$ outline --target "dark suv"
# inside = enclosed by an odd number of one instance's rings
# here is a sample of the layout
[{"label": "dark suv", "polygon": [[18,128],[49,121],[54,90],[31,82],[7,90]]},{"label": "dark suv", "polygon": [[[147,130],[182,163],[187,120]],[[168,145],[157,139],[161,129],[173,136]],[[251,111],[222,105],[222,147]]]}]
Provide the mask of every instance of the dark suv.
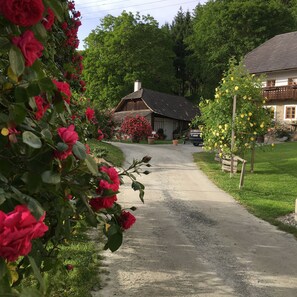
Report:
[{"label": "dark suv", "polygon": [[203,145],[202,132],[198,129],[191,129],[189,133],[189,138],[188,138],[193,144],[195,146]]}]

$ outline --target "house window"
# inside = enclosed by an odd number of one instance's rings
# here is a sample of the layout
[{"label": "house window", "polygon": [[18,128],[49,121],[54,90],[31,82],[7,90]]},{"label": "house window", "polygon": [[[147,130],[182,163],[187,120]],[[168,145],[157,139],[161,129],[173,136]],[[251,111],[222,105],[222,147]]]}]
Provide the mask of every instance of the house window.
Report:
[{"label": "house window", "polygon": [[296,106],[294,105],[295,106],[289,105],[291,106],[287,105],[285,107],[285,120],[291,120],[296,118]]},{"label": "house window", "polygon": [[288,85],[297,85],[297,77],[291,77],[293,78],[288,78]]},{"label": "house window", "polygon": [[274,87],[275,85],[275,80],[267,80],[266,82],[266,86],[269,87]]}]

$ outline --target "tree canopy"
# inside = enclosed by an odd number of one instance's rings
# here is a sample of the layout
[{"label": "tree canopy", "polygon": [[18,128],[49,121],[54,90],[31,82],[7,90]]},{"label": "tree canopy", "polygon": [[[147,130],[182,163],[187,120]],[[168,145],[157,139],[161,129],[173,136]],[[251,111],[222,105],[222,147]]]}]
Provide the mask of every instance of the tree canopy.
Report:
[{"label": "tree canopy", "polygon": [[100,102],[101,107],[114,107],[120,100],[124,96],[133,91],[133,84],[135,80],[140,80],[145,87],[164,92],[170,92],[174,82],[174,76],[173,61],[174,55],[170,35],[158,27],[158,23],[152,17],[123,12],[120,16],[116,17],[109,15],[102,19],[100,24],[86,39],[86,45],[84,65],[84,76],[88,83],[87,95],[93,100]]},{"label": "tree canopy", "polygon": [[278,34],[296,30],[296,9],[292,10],[293,1],[271,0],[264,1],[260,0],[212,0],[203,5],[198,5],[195,10],[193,22],[193,33],[188,39],[188,46],[193,52],[192,60],[196,62],[191,64],[194,68],[194,75],[200,84],[200,90],[199,95],[209,98],[213,95],[215,87],[218,83],[222,75],[223,71],[227,69],[228,62],[231,57],[238,59],[242,58],[244,55],[270,38]]}]

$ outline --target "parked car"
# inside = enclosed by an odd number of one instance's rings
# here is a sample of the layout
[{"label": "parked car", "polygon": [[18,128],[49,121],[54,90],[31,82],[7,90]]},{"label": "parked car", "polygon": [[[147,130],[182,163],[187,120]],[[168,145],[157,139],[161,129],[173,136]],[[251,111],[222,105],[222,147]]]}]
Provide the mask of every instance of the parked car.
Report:
[{"label": "parked car", "polygon": [[189,138],[188,138],[193,144],[195,146],[203,145],[203,143],[202,132],[198,129],[191,129],[189,132]]}]

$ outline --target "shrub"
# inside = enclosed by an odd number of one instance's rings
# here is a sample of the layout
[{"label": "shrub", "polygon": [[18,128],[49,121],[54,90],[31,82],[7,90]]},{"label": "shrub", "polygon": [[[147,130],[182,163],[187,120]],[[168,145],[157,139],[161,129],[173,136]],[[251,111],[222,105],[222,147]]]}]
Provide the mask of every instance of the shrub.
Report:
[{"label": "shrub", "polygon": [[149,122],[143,117],[138,115],[135,117],[126,117],[121,126],[121,132],[130,136],[133,142],[138,142],[142,139],[144,139],[148,137],[152,132],[152,128]]},{"label": "shrub", "polygon": [[[86,85],[80,79],[82,58],[76,50],[78,45],[77,32],[80,22],[80,13],[75,10],[74,3],[63,0],[32,0],[28,6],[29,1],[2,1],[0,15],[0,204],[0,293],[4,296],[49,296],[43,277],[49,270],[66,272],[59,257],[59,247],[73,235],[77,223],[83,221],[92,226],[100,226],[106,237],[105,248],[114,251],[120,247],[124,230],[135,221],[116,201],[123,174],[128,175],[132,180],[133,190],[140,190],[140,197],[143,201],[144,186],[136,181],[130,170],[138,172],[141,165],[148,162],[149,158],[134,162],[124,173],[120,173],[113,167],[103,163],[98,165],[90,154],[90,150],[85,142],[86,128],[93,119],[94,114],[90,106],[86,106],[84,117],[74,120],[76,104],[72,93],[84,91]],[[34,274],[39,283],[38,288],[32,289],[24,288],[23,292],[14,288],[30,274]]]}]

